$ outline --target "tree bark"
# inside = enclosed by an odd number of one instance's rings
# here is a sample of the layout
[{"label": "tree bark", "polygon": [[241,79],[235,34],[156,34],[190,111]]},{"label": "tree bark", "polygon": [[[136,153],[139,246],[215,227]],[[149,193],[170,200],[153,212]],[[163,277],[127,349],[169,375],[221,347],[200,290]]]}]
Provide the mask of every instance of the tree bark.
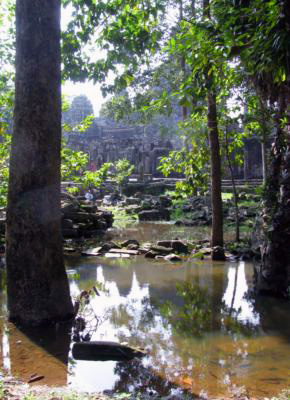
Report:
[{"label": "tree bark", "polygon": [[240,241],[240,219],[239,210],[238,197],[238,193],[236,187],[236,183],[235,181],[233,168],[231,158],[229,151],[229,144],[227,131],[227,127],[226,126],[225,135],[225,151],[229,169],[232,183],[235,208],[235,220],[236,224],[235,241],[238,242]]},{"label": "tree bark", "polygon": [[269,137],[269,129],[267,125],[266,112],[266,106],[261,96],[259,97],[260,113],[261,113],[260,124],[262,133],[261,142],[262,165],[263,183],[265,186],[267,179],[267,146],[266,146],[268,135]]},{"label": "tree bark", "polygon": [[[272,146],[271,162],[269,172],[266,194],[266,207],[264,211],[265,240],[262,246],[262,262],[259,270],[256,276],[256,288],[259,293],[268,294],[283,297],[289,295],[288,290],[290,283],[290,233],[289,229],[290,223],[290,132],[281,127],[281,117],[285,115],[286,104],[290,101],[290,92],[283,103],[283,105],[280,105],[280,114],[276,116],[276,121],[277,127],[275,140]],[[290,117],[288,116],[289,122],[290,124]]]},{"label": "tree bark", "polygon": [[60,0],[41,0],[41,6],[39,0],[16,0],[16,86],[13,135],[11,152],[7,215],[6,246],[8,306],[10,320],[27,325],[41,325],[71,318],[73,314],[73,308],[70,296],[68,282],[63,262],[62,247],[60,203],[60,160],[61,126],[60,17]]},{"label": "tree bark", "polygon": [[207,117],[208,123],[209,141],[210,147],[211,169],[211,191],[212,213],[212,227],[211,242],[212,246],[223,246],[223,212],[222,207],[221,184],[221,166],[220,147],[219,142],[217,121],[216,98],[215,92],[208,92],[208,113]]}]

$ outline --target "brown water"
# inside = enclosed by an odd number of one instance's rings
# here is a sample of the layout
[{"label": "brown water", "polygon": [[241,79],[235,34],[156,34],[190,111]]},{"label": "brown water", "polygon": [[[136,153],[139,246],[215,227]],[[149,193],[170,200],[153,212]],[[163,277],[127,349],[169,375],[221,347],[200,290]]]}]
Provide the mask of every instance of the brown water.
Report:
[{"label": "brown water", "polygon": [[[197,395],[201,393],[211,396],[225,396],[233,386],[244,386],[250,395],[261,397],[269,397],[290,386],[290,336],[289,303],[271,299],[252,299],[247,294],[252,281],[252,265],[243,263],[213,263],[209,261],[186,261],[176,264],[160,261],[150,261],[140,256],[128,259],[80,258],[71,256],[67,261],[69,276],[79,272],[80,279],[71,281],[71,292],[75,297],[81,290],[91,288],[97,281],[103,284],[107,291],[92,299],[91,304],[101,321],[93,335],[92,340],[113,340],[143,347],[148,350],[149,356],[143,359],[130,362],[111,362],[76,361],[72,359],[70,337],[61,327],[57,330],[30,332],[21,332],[2,318],[2,335],[0,354],[3,365],[15,375],[27,380],[33,372],[45,377],[36,384],[66,385],[88,391],[102,390],[151,392],[161,397],[184,390]],[[175,289],[178,282],[185,291],[183,284],[187,283],[187,288],[204,288],[207,297],[199,305],[200,312],[195,319],[186,316],[187,300]],[[149,236],[151,224],[143,224],[134,237],[150,240],[167,236],[155,226],[156,231]],[[177,318],[170,318],[163,310],[162,304],[168,304],[168,309],[178,313]],[[184,231],[184,236],[192,234],[192,228]],[[5,302],[3,298],[2,314],[5,315]]]}]

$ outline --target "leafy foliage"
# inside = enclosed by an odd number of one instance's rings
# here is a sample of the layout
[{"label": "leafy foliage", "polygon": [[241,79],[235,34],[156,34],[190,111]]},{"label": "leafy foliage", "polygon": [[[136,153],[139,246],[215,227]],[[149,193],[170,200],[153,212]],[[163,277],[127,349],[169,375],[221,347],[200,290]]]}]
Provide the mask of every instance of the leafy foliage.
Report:
[{"label": "leafy foliage", "polygon": [[[163,0],[156,0],[152,2],[145,2],[137,0],[113,0],[109,1],[79,0],[66,0],[62,3],[65,7],[69,5],[73,6],[72,19],[63,35],[63,56],[65,67],[64,78],[83,80],[87,78],[103,83],[109,71],[115,72],[118,76],[114,83],[120,88],[128,86],[133,78],[133,74],[139,67],[141,60],[146,61],[148,50],[155,51],[160,34],[157,22],[158,12],[163,6]],[[98,49],[104,49],[107,53],[105,58],[97,60],[89,56],[87,49],[92,46]],[[121,64],[125,67],[121,70],[117,66]]]},{"label": "leafy foliage", "polygon": [[113,179],[118,185],[120,187],[126,182],[128,178],[133,172],[135,167],[132,165],[130,163],[126,158],[119,160],[112,164],[112,170],[111,174],[113,175]]},{"label": "leafy foliage", "polygon": [[204,333],[209,330],[210,326],[211,312],[208,293],[207,289],[202,288],[199,286],[190,282],[186,282],[182,283],[178,283],[176,286],[178,296],[182,299],[182,304],[179,308],[170,302],[167,302],[162,305],[160,309],[161,315],[171,323],[178,333],[185,335],[191,335],[200,336]]}]

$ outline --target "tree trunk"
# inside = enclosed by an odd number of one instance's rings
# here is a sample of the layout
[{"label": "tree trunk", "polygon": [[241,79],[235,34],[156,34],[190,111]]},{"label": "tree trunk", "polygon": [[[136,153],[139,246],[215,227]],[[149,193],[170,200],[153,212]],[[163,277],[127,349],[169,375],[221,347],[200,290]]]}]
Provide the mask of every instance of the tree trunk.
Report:
[{"label": "tree trunk", "polygon": [[266,207],[264,211],[264,224],[266,228],[265,237],[265,241],[262,247],[262,263],[256,277],[256,288],[258,292],[279,296],[287,296],[290,282],[290,234],[289,230],[290,222],[290,133],[282,129],[281,124],[281,118],[286,107],[285,104],[281,108],[281,114],[276,116],[277,132],[276,137],[272,147],[272,161],[270,166],[266,194]]},{"label": "tree trunk", "polygon": [[261,132],[262,130],[261,145],[262,165],[263,183],[265,186],[267,179],[267,149],[266,142],[267,144],[267,139],[269,136],[269,131],[266,114],[266,105],[261,96],[259,98],[260,111],[261,115],[260,122]]},{"label": "tree trunk", "polygon": [[[183,55],[182,54],[180,63],[181,65],[182,74],[182,78],[185,82],[186,78],[186,67],[185,56]],[[183,7],[183,0],[180,0],[179,3],[179,22],[182,22],[184,18]],[[182,107],[182,111],[183,121],[186,121],[187,117],[187,108],[184,104]],[[188,147],[187,144],[186,142],[186,147]]]},{"label": "tree trunk", "polygon": [[63,262],[62,247],[60,203],[60,160],[61,126],[60,17],[60,0],[41,0],[41,6],[38,0],[17,0],[16,7],[16,88],[14,118],[14,127],[12,139],[7,215],[6,245],[8,306],[10,320],[27,325],[41,325],[71,318],[73,314],[73,308],[70,296],[68,282]]},{"label": "tree trunk", "polygon": [[236,183],[235,181],[233,168],[231,158],[229,151],[229,144],[227,131],[227,127],[226,126],[225,137],[225,151],[229,169],[232,183],[235,208],[235,220],[236,224],[235,241],[238,242],[240,241],[240,219],[239,210],[238,197],[238,193],[236,187]]},{"label": "tree trunk", "polygon": [[261,147],[262,161],[262,167],[263,183],[265,186],[267,179],[267,152],[266,143],[266,139],[265,135],[263,135],[261,143]]},{"label": "tree trunk", "polygon": [[212,92],[208,92],[208,113],[207,117],[208,121],[208,126],[210,150],[211,166],[211,191],[212,213],[212,231],[211,242],[212,246],[223,246],[223,212],[222,207],[221,184],[221,164],[220,149],[218,133],[217,119],[216,100],[216,95]]}]

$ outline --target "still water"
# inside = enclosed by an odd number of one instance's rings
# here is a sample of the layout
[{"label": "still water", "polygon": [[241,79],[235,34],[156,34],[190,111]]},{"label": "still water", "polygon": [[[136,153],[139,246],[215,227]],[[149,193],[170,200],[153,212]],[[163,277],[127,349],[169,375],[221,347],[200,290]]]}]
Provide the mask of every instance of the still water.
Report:
[{"label": "still water", "polygon": [[[83,290],[92,288],[97,281],[105,289],[91,300],[91,312],[95,312],[99,319],[97,329],[93,319],[91,327],[92,340],[113,340],[144,348],[149,352],[145,359],[128,362],[111,362],[77,361],[72,358],[70,336],[62,326],[50,331],[24,332],[5,322],[5,302],[2,298],[1,358],[3,366],[13,374],[25,380],[35,373],[45,377],[36,384],[44,384],[53,386],[66,385],[86,391],[96,391],[111,390],[119,392],[130,392],[139,391],[164,396],[184,391],[193,395],[226,396],[234,385],[245,388],[250,395],[262,398],[279,393],[282,389],[290,387],[290,334],[289,303],[273,299],[254,299],[248,294],[252,283],[252,265],[241,262],[186,261],[176,264],[145,259],[141,256],[125,259],[85,258],[70,256],[67,260],[68,273],[71,277],[71,292],[75,297]],[[189,237],[192,233],[192,227],[173,233],[174,228],[162,225],[143,224],[135,227],[135,234],[127,230],[112,232],[113,236],[136,238],[145,241],[165,238],[171,228],[170,237]],[[205,237],[209,232],[203,231],[195,234]]]}]

